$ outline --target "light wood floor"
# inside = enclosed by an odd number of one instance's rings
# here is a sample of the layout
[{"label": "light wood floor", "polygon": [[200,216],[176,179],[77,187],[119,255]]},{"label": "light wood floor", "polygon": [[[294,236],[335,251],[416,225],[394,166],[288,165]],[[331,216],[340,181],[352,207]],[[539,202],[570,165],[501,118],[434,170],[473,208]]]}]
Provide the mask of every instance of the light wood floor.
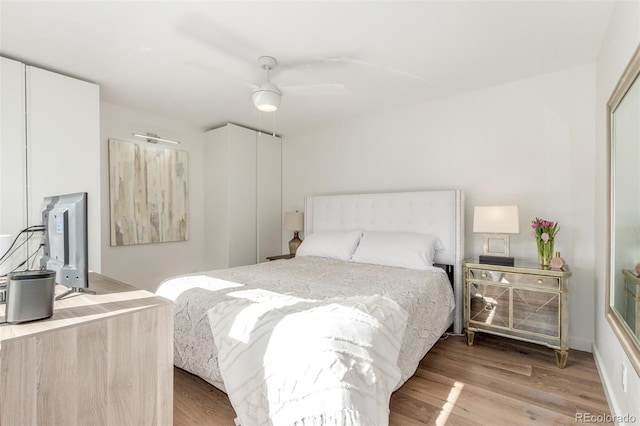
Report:
[{"label": "light wood floor", "polygon": [[[545,347],[477,333],[473,347],[467,347],[463,337],[450,337],[437,343],[422,361],[415,375],[392,395],[390,405],[390,425],[404,425],[444,424],[451,425],[477,425],[576,424],[576,414],[587,413],[595,415],[610,414],[602,386],[592,355],[586,352],[570,351],[566,369],[556,368],[554,351]],[[176,368],[174,379],[174,426],[209,425],[233,425],[234,412],[226,395],[197,377]]]}]

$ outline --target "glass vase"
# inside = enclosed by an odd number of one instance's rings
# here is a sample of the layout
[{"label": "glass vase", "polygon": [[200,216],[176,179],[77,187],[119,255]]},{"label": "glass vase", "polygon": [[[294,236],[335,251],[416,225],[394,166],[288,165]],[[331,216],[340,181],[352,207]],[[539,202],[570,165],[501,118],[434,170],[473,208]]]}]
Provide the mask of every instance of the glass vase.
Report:
[{"label": "glass vase", "polygon": [[550,266],[550,262],[554,251],[554,242],[552,238],[545,242],[542,238],[537,240],[538,255],[538,259],[540,264],[547,267]]}]

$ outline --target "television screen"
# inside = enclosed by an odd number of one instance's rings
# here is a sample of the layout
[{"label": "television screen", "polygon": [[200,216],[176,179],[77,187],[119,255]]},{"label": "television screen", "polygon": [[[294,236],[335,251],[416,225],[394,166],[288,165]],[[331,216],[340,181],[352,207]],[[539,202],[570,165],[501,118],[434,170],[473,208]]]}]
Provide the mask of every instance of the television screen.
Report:
[{"label": "television screen", "polygon": [[70,292],[79,292],[88,287],[88,239],[87,216],[87,192],[45,197],[42,204],[42,223],[45,228],[43,240],[43,255],[40,261],[40,267],[55,271],[57,283],[71,288]]}]

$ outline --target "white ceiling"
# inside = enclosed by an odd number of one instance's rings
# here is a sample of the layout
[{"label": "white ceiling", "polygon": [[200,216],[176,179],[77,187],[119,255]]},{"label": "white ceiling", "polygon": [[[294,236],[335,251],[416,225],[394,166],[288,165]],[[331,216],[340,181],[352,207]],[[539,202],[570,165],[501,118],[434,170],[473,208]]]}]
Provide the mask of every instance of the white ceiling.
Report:
[{"label": "white ceiling", "polygon": [[[119,2],[0,1],[0,55],[100,84],[101,100],[190,122],[206,130],[228,121],[263,129],[285,135],[307,128],[413,104],[567,68],[595,62],[613,6],[612,1],[350,1],[228,2],[208,1]],[[277,114],[258,113],[251,103],[249,83],[260,83],[265,75],[255,61],[261,54],[274,56],[283,64],[271,73],[272,81],[281,86],[311,84],[340,83],[346,87],[346,94],[294,96],[285,94]]]}]

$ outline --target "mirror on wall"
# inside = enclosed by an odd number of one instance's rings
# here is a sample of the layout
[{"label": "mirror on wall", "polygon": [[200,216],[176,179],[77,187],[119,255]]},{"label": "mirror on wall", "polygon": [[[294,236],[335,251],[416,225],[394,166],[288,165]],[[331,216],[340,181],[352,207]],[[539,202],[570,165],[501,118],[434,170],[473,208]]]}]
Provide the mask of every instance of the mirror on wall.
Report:
[{"label": "mirror on wall", "polygon": [[607,109],[608,123],[610,193],[609,226],[609,246],[607,298],[607,317],[615,333],[618,337],[636,371],[640,376],[640,135],[640,45],[610,98]]}]

